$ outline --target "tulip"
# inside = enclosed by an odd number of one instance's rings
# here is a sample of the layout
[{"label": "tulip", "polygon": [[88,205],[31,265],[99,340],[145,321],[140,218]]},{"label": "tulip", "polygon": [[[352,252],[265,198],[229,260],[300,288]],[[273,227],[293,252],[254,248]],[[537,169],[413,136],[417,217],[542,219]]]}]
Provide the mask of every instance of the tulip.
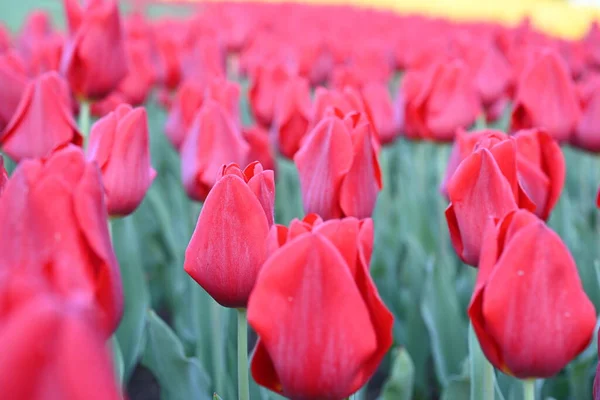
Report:
[{"label": "tulip", "polygon": [[117,109],[95,123],[91,130],[88,148],[88,160],[96,162],[101,172],[105,190],[105,200],[109,215],[114,216],[122,216],[130,214],[140,205],[156,174],[150,164],[149,135],[146,110],[142,108],[133,109],[128,105],[120,105]]},{"label": "tulip", "polygon": [[392,343],[393,316],[383,303],[369,274],[369,266],[373,240],[373,225],[370,219],[360,221],[353,217],[323,223],[317,215],[309,215],[302,221],[293,221],[289,228],[273,226],[270,237],[275,251],[264,264],[248,303],[248,321],[259,336],[251,361],[251,373],[258,384],[289,398],[296,399],[340,399],[348,397],[364,385],[374,373]]},{"label": "tulip", "polygon": [[449,62],[437,62],[432,66],[424,70],[409,71],[404,78],[401,89],[405,103],[405,132],[407,137],[437,140],[442,141],[453,141],[457,128],[466,128],[473,124],[481,112],[480,101],[474,82],[471,71],[464,62],[457,60]]},{"label": "tulip", "polygon": [[382,187],[381,174],[371,127],[363,114],[351,113],[343,117],[338,109],[323,119],[307,136],[302,146],[294,157],[299,174],[304,208],[307,213],[317,213],[326,219],[339,218],[343,216],[354,216],[358,218],[366,218],[372,214],[378,194]]},{"label": "tulip", "polygon": [[197,112],[200,108],[204,99],[204,87],[192,81],[184,81],[178,89],[168,114],[165,126],[165,134],[175,149],[179,150],[191,126]]},{"label": "tulip", "polygon": [[63,47],[65,40],[63,35],[53,30],[50,16],[46,12],[40,11],[31,12],[25,21],[16,45],[16,49],[23,58],[26,64],[28,74],[31,76],[36,76],[49,71],[55,71],[59,69]]},{"label": "tulip", "polygon": [[127,74],[123,80],[121,80],[116,90],[124,95],[129,104],[136,106],[141,105],[146,101],[155,79],[155,73],[153,63],[151,56],[151,50],[148,43],[141,41],[130,40],[126,42],[126,51],[129,69]]},{"label": "tulip", "polygon": [[2,23],[0,23],[0,53],[7,51],[11,46],[12,39],[11,36],[10,32],[6,26]]},{"label": "tulip", "polygon": [[596,76],[591,83],[581,91],[581,101],[583,108],[582,116],[571,139],[571,143],[579,148],[592,152],[600,152],[600,78]]},{"label": "tulip", "polygon": [[66,82],[54,72],[48,72],[35,79],[27,85],[16,110],[12,118],[0,137],[0,144],[7,155],[17,161],[27,158],[45,157],[55,150],[70,143],[81,145],[82,139],[71,112],[71,103]]},{"label": "tulip", "polygon": [[459,165],[447,184],[448,197],[451,203],[446,210],[446,217],[452,242],[456,252],[465,263],[475,266],[479,263],[482,236],[485,226],[490,218],[500,219],[507,213],[520,207],[534,211],[535,206],[524,191],[518,181],[516,144],[514,139],[506,139],[493,133],[483,141],[479,141],[477,148],[466,158]]},{"label": "tulip", "polygon": [[[367,109],[359,92],[351,87],[345,87],[344,90],[330,90],[320,87],[316,89],[312,109],[310,121],[309,125],[307,129],[307,133],[313,130],[318,123],[330,112],[330,109],[339,109],[343,115],[353,112],[359,112],[364,114],[370,122],[372,118]],[[372,129],[376,126],[372,123]]]},{"label": "tulip", "polygon": [[275,188],[273,171],[263,169],[259,162],[253,162],[243,171],[235,164],[223,165],[216,183],[209,193],[202,209],[195,229],[185,254],[184,270],[220,304],[226,307],[242,308],[246,306],[260,269],[267,257],[267,238],[274,219],[274,204]]},{"label": "tulip", "polygon": [[63,51],[60,68],[62,73],[66,76],[73,91],[79,97],[94,99],[99,99],[106,96],[117,87],[123,78],[127,75],[128,65],[118,6],[116,0],[87,0],[83,8],[78,4],[78,0],[65,0],[65,7],[69,31],[69,37]]},{"label": "tulip", "polygon": [[280,63],[264,66],[262,65],[257,68],[251,81],[251,85],[248,94],[248,98],[252,112],[255,117],[257,122],[266,127],[270,127],[273,121],[275,105],[285,84],[293,75],[288,67]]},{"label": "tulip", "polygon": [[364,104],[372,117],[376,132],[378,133],[378,139],[381,144],[388,144],[394,141],[399,134],[402,126],[404,117],[403,112],[403,99],[399,98],[400,105],[395,104],[386,85],[379,83],[369,83],[363,87],[361,93]]},{"label": "tulip", "polygon": [[240,102],[241,90],[239,83],[232,81],[230,81],[220,77],[216,77],[209,81],[206,86],[204,95],[205,99],[212,99],[221,105],[230,115],[237,124],[239,126],[241,126],[240,112],[239,107]]},{"label": "tulip", "polygon": [[535,205],[535,214],[540,218],[546,220],[557,203],[565,183],[566,169],[564,156],[557,142],[545,131],[538,129],[518,131],[514,136],[517,146],[517,168],[519,181],[524,191]]},{"label": "tulip", "polygon": [[301,141],[306,135],[310,117],[311,109],[310,88],[307,80],[303,78],[291,78],[283,87],[280,95],[275,105],[274,123],[272,127],[273,135],[282,155],[291,159],[300,147]]},{"label": "tulip", "polygon": [[85,162],[84,155],[80,148],[71,145],[54,153],[47,159],[24,160],[18,165],[0,198],[0,234],[3,239],[0,243],[0,271],[23,271],[33,276],[44,276],[55,293],[68,299],[91,298],[97,308],[95,314],[100,332],[107,337],[117,328],[123,309],[123,297],[118,263],[112,248],[108,230],[106,209],[100,172],[96,165]]},{"label": "tulip", "polygon": [[568,249],[557,234],[550,229],[539,218],[524,210],[510,212],[497,224],[490,223],[485,231],[475,288],[469,307],[468,313],[482,349],[488,360],[497,368],[506,373],[522,379],[535,378],[548,378],[556,374],[587,347],[592,337],[596,321],[596,313],[593,305],[584,292],[575,263]]},{"label": "tulip", "polygon": [[181,150],[181,169],[183,185],[189,197],[198,201],[203,201],[214,184],[222,165],[231,162],[242,164],[248,159],[250,148],[228,112],[219,104],[212,100],[205,102],[198,112],[183,144]]},{"label": "tulip", "polygon": [[[76,400],[117,400],[121,398],[120,391],[116,382],[111,360],[105,344],[105,337],[99,334],[97,328],[89,319],[88,299],[76,294],[71,302],[57,296],[42,280],[43,275],[33,275],[26,273],[12,273],[4,274],[0,280],[0,339],[5,346],[0,357],[0,368],[3,372],[0,377],[0,393],[10,393],[10,398],[16,400],[41,400],[50,398]],[[75,264],[67,267],[79,267]]]},{"label": "tulip", "polygon": [[516,130],[530,128],[543,128],[551,134],[557,141],[566,141],[575,130],[579,120],[581,112],[575,88],[566,65],[556,52],[550,49],[543,49],[535,60],[531,61],[522,73],[518,85],[511,118],[511,129]]},{"label": "tulip", "polygon": [[0,156],[0,195],[1,195],[8,181],[8,174],[6,170],[4,165],[4,161],[3,157]]},{"label": "tulip", "polygon": [[16,53],[10,51],[0,54],[0,86],[2,89],[0,92],[0,132],[4,129],[11,119],[16,110],[22,95],[25,90],[28,81],[23,61]]},{"label": "tulip", "polygon": [[242,134],[249,146],[248,163],[256,161],[260,162],[265,169],[270,170],[275,170],[276,166],[274,153],[271,145],[267,131],[258,125],[253,125],[255,126],[247,127],[242,129]]}]

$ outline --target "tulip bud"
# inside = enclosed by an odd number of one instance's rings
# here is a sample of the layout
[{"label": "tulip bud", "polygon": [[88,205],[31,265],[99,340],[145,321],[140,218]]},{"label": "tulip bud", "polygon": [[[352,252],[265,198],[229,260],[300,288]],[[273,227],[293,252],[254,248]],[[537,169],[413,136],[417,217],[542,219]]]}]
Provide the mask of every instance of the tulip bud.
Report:
[{"label": "tulip bud", "polygon": [[81,145],[82,139],[72,115],[70,98],[66,82],[53,71],[40,76],[27,85],[16,110],[11,120],[0,137],[0,144],[5,152],[12,158],[17,161],[27,158],[36,158],[48,156],[53,151],[70,143]]},{"label": "tulip bud", "polygon": [[289,228],[275,225],[271,231],[274,252],[265,262],[249,300],[248,309],[248,322],[259,336],[251,361],[251,373],[257,383],[288,398],[299,399],[340,399],[348,397],[365,384],[374,373],[392,343],[393,316],[383,303],[369,274],[369,267],[373,238],[373,225],[371,219],[348,218],[324,222],[313,213],[302,221],[294,220]]},{"label": "tulip bud", "polygon": [[275,188],[273,171],[263,169],[259,162],[251,163],[243,172],[236,164],[223,165],[216,183],[209,193],[200,214],[196,227],[186,251],[184,266],[185,271],[220,304],[226,307],[242,308],[246,306],[260,269],[267,257],[267,239],[270,227],[274,220],[274,204]]},{"label": "tulip bud", "polygon": [[535,216],[524,210],[508,213],[497,225],[490,221],[485,231],[475,288],[469,307],[468,313],[484,354],[495,367],[506,373],[521,379],[538,378],[547,378],[555,375],[587,347],[592,337],[596,321],[596,311],[583,289],[574,260],[560,237]]},{"label": "tulip bud", "polygon": [[140,205],[156,174],[150,164],[149,137],[147,115],[144,108],[133,109],[128,105],[120,105],[116,110],[96,122],[91,130],[87,157],[89,161],[95,161],[101,170],[105,193],[106,205],[110,216],[121,216],[130,214]]}]

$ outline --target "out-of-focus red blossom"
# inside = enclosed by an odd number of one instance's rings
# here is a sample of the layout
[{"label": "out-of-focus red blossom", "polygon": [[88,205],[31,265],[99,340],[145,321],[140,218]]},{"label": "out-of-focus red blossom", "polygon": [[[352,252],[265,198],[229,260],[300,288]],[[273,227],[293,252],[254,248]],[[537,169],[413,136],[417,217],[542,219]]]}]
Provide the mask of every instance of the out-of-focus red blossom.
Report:
[{"label": "out-of-focus red blossom", "polygon": [[82,298],[92,300],[96,308],[93,314],[99,325],[99,330],[107,339],[117,327],[123,311],[123,296],[119,268],[112,248],[108,230],[106,209],[100,172],[95,164],[86,163],[82,149],[71,145],[54,153],[47,159],[24,160],[19,164],[6,185],[0,199],[0,219],[5,222],[0,225],[0,233],[4,239],[0,243],[0,270],[9,273],[21,271],[32,276],[44,277],[52,291],[58,296],[74,302]]},{"label": "out-of-focus red blossom", "polygon": [[272,64],[262,65],[258,67],[251,78],[251,85],[248,94],[248,98],[252,112],[258,123],[266,127],[270,127],[273,121],[275,111],[275,105],[279,100],[282,89],[288,80],[294,75],[290,68],[281,63],[276,63]]},{"label": "out-of-focus red blossom", "polygon": [[218,39],[214,37],[200,37],[194,43],[192,49],[186,52],[182,62],[183,79],[190,79],[202,82],[209,82],[215,78],[225,78],[226,54]]},{"label": "out-of-focus red blossom", "polygon": [[28,80],[24,64],[21,58],[14,51],[8,51],[0,54],[0,86],[3,90],[0,90],[0,132],[4,129],[11,119],[16,110],[22,95],[25,90]]},{"label": "out-of-focus red blossom", "polygon": [[118,5],[115,0],[86,0],[82,8],[77,0],[64,0],[69,31],[69,35],[64,47],[60,68],[62,73],[66,76],[73,91],[77,96],[92,99],[99,99],[104,97],[116,88],[128,72],[128,64]]},{"label": "out-of-focus red blossom", "polygon": [[4,163],[4,158],[0,156],[0,195],[1,195],[7,182],[8,182],[8,174],[5,168]]},{"label": "out-of-focus red blossom", "polygon": [[8,29],[4,24],[0,23],[0,53],[1,53],[8,50],[11,46],[12,40],[11,35]]},{"label": "out-of-focus red blossom", "polygon": [[141,41],[130,40],[126,42],[127,64],[129,68],[126,76],[119,84],[116,90],[124,95],[130,105],[134,106],[141,105],[145,102],[156,78],[152,59],[148,43]]},{"label": "out-of-focus red blossom", "polygon": [[[84,293],[77,293],[69,300],[53,292],[53,288],[44,281],[43,274],[32,274],[21,271],[5,271],[0,272],[0,338],[6,347],[0,356],[0,368],[3,372],[0,377],[0,392],[10,394],[10,398],[16,400],[41,400],[49,397],[72,400],[117,400],[121,398],[110,355],[105,344],[106,337],[99,333],[97,326],[90,319],[90,312],[93,307]],[[76,270],[81,264],[72,264],[64,266]]]},{"label": "out-of-focus red blossom", "polygon": [[48,72],[35,79],[27,85],[13,116],[0,137],[0,144],[4,152],[17,161],[27,158],[45,157],[58,148],[69,143],[81,145],[82,138],[71,113],[71,100],[66,82],[56,72]]},{"label": "out-of-focus red blossom", "polygon": [[247,161],[250,151],[250,147],[244,139],[240,130],[231,116],[223,106],[213,100],[206,100],[198,112],[184,141],[181,148],[181,169],[183,185],[189,197],[198,201],[203,201],[214,184],[222,165],[231,162],[242,165]]},{"label": "out-of-focus red blossom", "polygon": [[409,70],[403,80],[402,85],[402,91],[405,103],[405,133],[407,137],[443,141],[452,141],[457,128],[471,126],[481,112],[480,101],[473,78],[472,72],[463,61],[456,59],[449,62],[438,62],[424,70]]},{"label": "out-of-focus red blossom", "polygon": [[182,35],[180,23],[173,20],[162,20],[155,27],[156,48],[158,57],[158,73],[159,81],[169,89],[173,89],[177,87],[181,81],[182,75],[181,59],[182,53]]},{"label": "out-of-focus red blossom", "polygon": [[275,108],[273,125],[271,129],[274,140],[281,154],[291,159],[298,150],[302,140],[306,135],[311,113],[311,106],[310,89],[308,81],[304,78],[296,77],[291,77],[284,85],[276,101]]},{"label": "out-of-focus red blossom", "polygon": [[231,116],[238,126],[240,126],[240,112],[239,108],[241,92],[240,85],[236,82],[227,80],[222,77],[216,77],[207,82],[204,95],[205,99],[212,99],[221,105]]},{"label": "out-of-focus red blossom", "polygon": [[383,303],[369,274],[369,267],[373,241],[373,224],[371,219],[348,218],[324,222],[316,215],[310,214],[303,221],[293,220],[289,228],[275,225],[271,230],[269,247],[275,251],[264,264],[248,303],[248,322],[260,336],[251,359],[251,373],[258,384],[290,398],[343,399],[357,391],[373,374],[392,344],[393,316]]},{"label": "out-of-focus red blossom", "polygon": [[114,111],[121,105],[125,104],[129,104],[127,99],[125,95],[117,91],[112,91],[109,95],[105,97],[101,100],[95,102],[90,105],[91,115],[100,118],[105,116],[110,113]]},{"label": "out-of-focus red blossom", "polygon": [[557,203],[563,188],[566,176],[566,168],[564,156],[557,142],[546,132],[540,129],[531,129],[517,132],[514,136],[517,146],[517,171],[520,184],[527,196],[536,205],[534,213],[540,218],[546,220]]},{"label": "out-of-focus red blossom", "polygon": [[591,25],[589,30],[583,41],[585,47],[586,53],[586,59],[589,64],[596,67],[600,67],[600,26],[596,20]]},{"label": "out-of-focus red blossom", "polygon": [[361,89],[366,83],[370,81],[370,77],[356,65],[339,65],[334,68],[331,77],[331,87],[338,90],[343,90],[347,86],[357,89]]},{"label": "out-of-focus red blossom", "polygon": [[199,217],[196,227],[186,251],[184,266],[185,271],[220,304],[226,307],[243,308],[247,306],[248,299],[253,288],[259,271],[267,257],[267,241],[269,230],[274,220],[274,210],[275,188],[273,171],[264,169],[259,162],[253,162],[242,171],[236,164],[222,165],[216,183],[208,195]]},{"label": "out-of-focus red blossom", "polygon": [[[518,180],[517,161],[517,144],[515,139],[506,137],[502,132],[488,131],[477,142],[472,153],[465,158],[458,166],[447,183],[447,191],[450,204],[446,210],[446,214],[451,240],[456,252],[465,263],[475,266],[479,263],[482,237],[485,226],[490,218],[499,219],[510,211],[520,208],[535,210],[536,206],[524,191]],[[470,145],[469,141],[466,141],[457,148],[459,153]]]},{"label": "out-of-focus red blossom", "polygon": [[[351,87],[347,86],[343,90],[327,89],[319,86],[315,91],[310,121],[307,130],[312,131],[315,127],[330,111],[330,109],[338,109],[343,114],[347,114],[353,112],[359,112],[364,114],[371,123],[373,119],[366,107],[359,91]],[[372,122],[372,128],[375,129],[375,124]]]},{"label": "out-of-focus red blossom", "polygon": [[177,90],[168,114],[165,126],[165,132],[168,138],[174,147],[179,150],[184,140],[197,112],[200,108],[204,99],[204,90],[203,86],[194,81],[184,81]]},{"label": "out-of-focus red blossom", "polygon": [[600,151],[600,75],[596,74],[592,75],[582,80],[579,84],[578,91],[583,111],[576,130],[571,137],[571,143],[576,146],[587,151],[596,152]]},{"label": "out-of-focus red blossom", "polygon": [[382,187],[381,173],[375,148],[376,144],[370,124],[362,114],[354,112],[345,115],[338,109],[331,109],[330,113],[308,134],[294,158],[299,174],[304,208],[307,213],[317,213],[326,219],[339,218],[345,216],[364,218],[371,216],[378,194]]},{"label": "out-of-focus red blossom", "polygon": [[512,82],[513,78],[509,63],[497,47],[483,42],[473,41],[467,53],[467,62],[475,72],[474,80],[479,95],[482,102],[485,106],[490,106],[507,94]]},{"label": "out-of-focus red blossom", "polygon": [[173,103],[175,95],[172,91],[166,88],[160,88],[157,90],[156,99],[157,103],[164,109],[168,111],[171,107]]},{"label": "out-of-focus red blossom", "polygon": [[557,141],[566,141],[575,130],[580,117],[581,112],[576,90],[565,63],[553,49],[548,48],[541,50],[535,60],[531,61],[520,77],[517,89],[511,120],[511,129],[515,130],[538,127],[547,130]]},{"label": "out-of-focus red blossom", "polygon": [[258,125],[252,125],[254,126],[242,128],[242,133],[244,138],[250,147],[248,155],[248,163],[258,161],[267,170],[276,170],[275,156],[271,145],[269,136],[266,130]]},{"label": "out-of-focus red blossom", "polygon": [[365,85],[361,91],[361,95],[365,106],[372,118],[379,141],[383,145],[388,144],[394,141],[399,134],[404,122],[404,105],[401,93],[395,103],[386,85],[376,82]]},{"label": "out-of-focus red blossom", "polygon": [[26,64],[27,71],[30,76],[36,76],[42,73],[59,69],[62,52],[65,39],[63,35],[57,31],[53,30],[51,20],[48,14],[42,11],[33,11],[27,18],[20,33],[16,43],[16,49],[23,58]]},{"label": "out-of-focus red blossom", "polygon": [[[550,229],[539,218],[524,210],[518,210],[508,214],[496,225],[490,221],[484,236],[476,284],[468,312],[476,334],[486,357],[495,367],[506,373],[522,379],[531,378],[547,378],[555,375],[588,346],[592,337],[596,321],[594,306],[584,292],[575,263],[568,249],[557,234]],[[533,284],[536,288],[535,292],[531,290]]]},{"label": "out-of-focus red blossom", "polygon": [[120,105],[117,109],[95,123],[91,129],[88,147],[88,160],[96,162],[101,170],[105,193],[106,204],[109,215],[116,216],[128,215],[134,211],[142,201],[156,174],[150,163],[149,134],[146,110],[142,108],[133,109],[130,105]]}]

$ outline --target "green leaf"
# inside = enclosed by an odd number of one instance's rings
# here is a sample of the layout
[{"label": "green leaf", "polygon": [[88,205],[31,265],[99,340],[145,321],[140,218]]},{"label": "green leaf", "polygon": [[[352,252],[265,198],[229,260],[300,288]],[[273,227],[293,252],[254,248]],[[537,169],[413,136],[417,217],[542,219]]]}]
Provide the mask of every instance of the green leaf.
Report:
[{"label": "green leaf", "polygon": [[128,381],[142,353],[147,311],[150,307],[150,298],[147,284],[141,261],[139,245],[139,232],[135,228],[132,217],[128,217],[120,220],[111,221],[113,229],[113,240],[118,257],[121,271],[125,305],[123,317],[116,333],[123,359],[123,374],[124,382]]},{"label": "green leaf", "polygon": [[464,312],[460,310],[454,284],[454,279],[449,268],[438,262],[435,266],[430,266],[423,293],[421,312],[430,337],[436,375],[443,386],[447,384],[452,376],[460,374],[461,363],[467,356],[467,326],[463,319]]},{"label": "green leaf", "polygon": [[195,358],[186,357],[182,343],[168,325],[158,316],[153,311],[149,311],[147,319],[147,339],[142,364],[152,372],[160,384],[161,390],[161,400],[211,399],[209,390],[210,384],[208,376],[199,361]]},{"label": "green leaf", "polygon": [[115,373],[119,383],[123,384],[124,372],[124,362],[123,357],[119,343],[117,337],[113,335],[111,339],[111,344],[113,357],[113,361]]},{"label": "green leaf", "polygon": [[407,351],[404,348],[394,349],[393,356],[393,362],[390,376],[383,386],[382,393],[382,400],[408,400],[412,399],[414,382],[414,373],[415,375],[414,365]]},{"label": "green leaf", "polygon": [[440,400],[464,400],[469,399],[470,391],[470,382],[468,377],[454,377],[449,380],[442,393]]},{"label": "green leaf", "polygon": [[213,393],[213,400],[222,400],[222,399],[217,393]]}]

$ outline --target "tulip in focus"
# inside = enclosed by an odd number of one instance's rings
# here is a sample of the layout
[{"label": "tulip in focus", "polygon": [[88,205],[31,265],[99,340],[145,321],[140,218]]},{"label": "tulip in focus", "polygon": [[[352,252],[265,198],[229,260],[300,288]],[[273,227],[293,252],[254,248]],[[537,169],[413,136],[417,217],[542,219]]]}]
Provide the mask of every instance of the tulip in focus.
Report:
[{"label": "tulip in focus", "polygon": [[0,136],[0,145],[3,151],[15,161],[19,161],[25,158],[37,158],[47,156],[57,149],[70,143],[81,145],[82,139],[72,115],[70,95],[65,81],[56,72],[47,72],[28,84],[21,98],[17,108],[10,122]]},{"label": "tulip in focus", "polygon": [[294,220],[289,227],[274,226],[271,231],[269,247],[274,251],[265,263],[250,297],[248,308],[248,321],[259,336],[251,361],[251,373],[257,383],[288,398],[297,399],[343,399],[356,392],[371,378],[392,343],[393,316],[381,300],[369,273],[369,267],[373,242],[373,224],[371,219],[359,220],[353,217],[323,222],[317,215],[310,214],[302,221]]},{"label": "tulip in focus", "polygon": [[91,99],[101,99],[117,88],[122,79],[127,75],[128,67],[127,57],[118,6],[116,0],[85,0],[83,7],[75,0],[64,0],[69,32],[69,37],[64,47],[61,62],[61,72],[66,76],[73,91],[77,97]]},{"label": "tulip in focus", "polygon": [[120,105],[116,110],[96,122],[91,128],[87,157],[89,161],[95,161],[100,169],[105,190],[105,198],[109,216],[122,216],[130,214],[140,205],[156,174],[150,163],[149,134],[146,110],[142,108],[133,109],[128,105]]},{"label": "tulip in focus", "polygon": [[95,309],[93,314],[100,333],[108,338],[118,326],[123,310],[123,297],[119,267],[110,240],[107,222],[108,217],[106,209],[100,172],[95,164],[87,163],[80,148],[71,145],[54,153],[47,159],[24,160],[19,164],[6,185],[0,199],[0,234],[3,239],[0,243],[0,275],[4,272],[10,273],[17,271],[35,276],[44,276],[53,292],[69,301],[85,298],[93,302]]},{"label": "tulip in focus", "polygon": [[221,305],[234,308],[245,308],[259,272],[267,256],[267,238],[274,219],[274,208],[275,188],[273,171],[263,169],[260,163],[254,162],[246,167],[243,171],[235,164],[223,165],[216,183],[209,193],[200,214],[196,227],[186,251],[184,266],[185,271]]},{"label": "tulip in focus", "polygon": [[339,218],[345,216],[364,218],[370,217],[374,209],[378,194],[382,187],[381,173],[377,154],[375,150],[376,142],[373,137],[371,125],[362,114],[354,113],[342,115],[340,110],[334,109],[307,135],[302,146],[294,157],[299,175],[304,208],[307,213],[317,213],[325,219]]},{"label": "tulip in focus", "polygon": [[476,284],[468,312],[481,347],[488,360],[497,368],[520,379],[547,378],[555,375],[587,347],[592,337],[596,322],[596,313],[593,305],[585,293],[574,261],[568,249],[557,234],[546,226],[543,221],[525,210],[510,212],[497,224],[489,223],[483,240]]}]

